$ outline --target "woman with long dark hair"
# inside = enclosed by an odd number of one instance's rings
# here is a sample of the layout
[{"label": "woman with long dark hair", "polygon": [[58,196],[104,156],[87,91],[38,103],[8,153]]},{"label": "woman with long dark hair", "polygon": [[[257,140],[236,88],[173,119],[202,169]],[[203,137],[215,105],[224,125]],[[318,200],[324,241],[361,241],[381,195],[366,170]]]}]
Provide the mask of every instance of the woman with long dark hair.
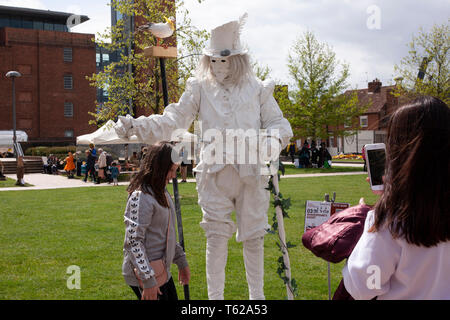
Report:
[{"label": "woman with long dark hair", "polygon": [[127,284],[133,289],[139,299],[146,300],[177,300],[176,288],[170,273],[170,267],[173,262],[179,267],[179,280],[183,285],[189,283],[190,272],[185,255],[180,245],[176,243],[175,220],[175,212],[173,202],[166,188],[169,181],[175,177],[179,164],[173,161],[176,157],[172,143],[160,142],[149,147],[148,152],[141,162],[140,169],[132,179],[128,188],[129,196],[124,216],[126,228],[124,246],[123,275]]},{"label": "woman with long dark hair", "polygon": [[391,117],[388,127],[386,146],[386,164],[384,180],[384,190],[373,210],[368,213],[363,233],[343,270],[345,288],[356,299],[371,299],[375,297],[379,299],[450,299],[450,194],[449,190],[450,172],[449,152],[450,148],[450,109],[444,102],[432,97],[422,97],[396,111]]}]

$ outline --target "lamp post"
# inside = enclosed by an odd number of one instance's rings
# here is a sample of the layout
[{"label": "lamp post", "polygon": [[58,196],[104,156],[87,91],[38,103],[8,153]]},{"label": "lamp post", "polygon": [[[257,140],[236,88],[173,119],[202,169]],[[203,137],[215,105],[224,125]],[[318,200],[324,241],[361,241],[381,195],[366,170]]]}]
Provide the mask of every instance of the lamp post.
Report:
[{"label": "lamp post", "polygon": [[15,95],[15,78],[21,77],[21,74],[17,71],[9,71],[5,76],[12,79],[12,97],[13,117],[13,138],[14,152],[17,158],[16,141],[16,114]]},{"label": "lamp post", "polygon": [[22,185],[23,181],[24,168],[22,155],[18,155],[19,151],[17,147],[16,128],[16,107],[15,102],[16,104],[15,97],[15,78],[21,77],[21,74],[17,71],[9,71],[5,76],[12,79],[12,96],[13,118],[13,138],[14,152],[16,160],[16,164],[17,182],[16,184]]}]

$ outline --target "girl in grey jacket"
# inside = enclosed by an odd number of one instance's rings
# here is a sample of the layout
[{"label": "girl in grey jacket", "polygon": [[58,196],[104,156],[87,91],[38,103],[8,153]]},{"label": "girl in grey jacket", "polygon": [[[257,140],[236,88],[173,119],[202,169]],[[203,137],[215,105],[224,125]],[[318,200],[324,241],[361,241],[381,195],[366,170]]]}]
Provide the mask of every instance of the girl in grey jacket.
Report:
[{"label": "girl in grey jacket", "polygon": [[[177,300],[176,289],[170,271],[171,264],[175,263],[179,270],[179,281],[184,285],[189,283],[190,272],[185,255],[180,245],[176,242],[175,219],[175,212],[173,202],[166,188],[169,181],[175,177],[179,164],[173,162],[171,157],[173,148],[171,144],[166,142],[160,142],[150,147],[142,162],[140,170],[133,178],[128,188],[129,196],[124,216],[126,228],[124,243],[124,258],[122,270],[125,281],[133,290],[139,299],[146,300]],[[168,281],[158,288],[154,271],[149,262],[163,258],[168,276]]]}]

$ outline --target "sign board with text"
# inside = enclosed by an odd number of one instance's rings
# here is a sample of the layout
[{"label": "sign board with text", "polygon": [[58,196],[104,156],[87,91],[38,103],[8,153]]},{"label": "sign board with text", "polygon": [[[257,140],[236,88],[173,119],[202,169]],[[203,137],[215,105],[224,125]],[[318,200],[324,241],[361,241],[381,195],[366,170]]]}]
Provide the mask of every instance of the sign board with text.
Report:
[{"label": "sign board with text", "polygon": [[311,201],[306,201],[305,216],[305,226],[304,231],[306,232],[308,230],[316,227],[327,221],[333,214],[343,210],[351,206],[347,203],[341,203],[318,201]]}]

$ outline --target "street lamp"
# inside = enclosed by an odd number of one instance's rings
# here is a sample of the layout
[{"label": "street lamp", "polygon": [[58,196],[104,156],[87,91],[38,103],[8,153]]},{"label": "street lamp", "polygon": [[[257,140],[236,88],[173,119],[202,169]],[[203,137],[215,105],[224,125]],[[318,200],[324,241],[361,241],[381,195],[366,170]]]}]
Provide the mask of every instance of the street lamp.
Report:
[{"label": "street lamp", "polygon": [[13,140],[14,150],[17,158],[16,141],[16,114],[15,95],[15,78],[21,77],[21,74],[17,71],[9,71],[5,76],[12,79],[12,95],[13,115]]},{"label": "street lamp", "polygon": [[23,185],[23,181],[24,167],[22,154],[18,155],[19,151],[17,147],[16,130],[16,116],[15,93],[15,78],[21,77],[21,74],[17,71],[9,71],[5,76],[12,79],[12,94],[13,116],[13,138],[14,152],[16,160],[16,165],[17,183],[15,184],[22,185]]}]

